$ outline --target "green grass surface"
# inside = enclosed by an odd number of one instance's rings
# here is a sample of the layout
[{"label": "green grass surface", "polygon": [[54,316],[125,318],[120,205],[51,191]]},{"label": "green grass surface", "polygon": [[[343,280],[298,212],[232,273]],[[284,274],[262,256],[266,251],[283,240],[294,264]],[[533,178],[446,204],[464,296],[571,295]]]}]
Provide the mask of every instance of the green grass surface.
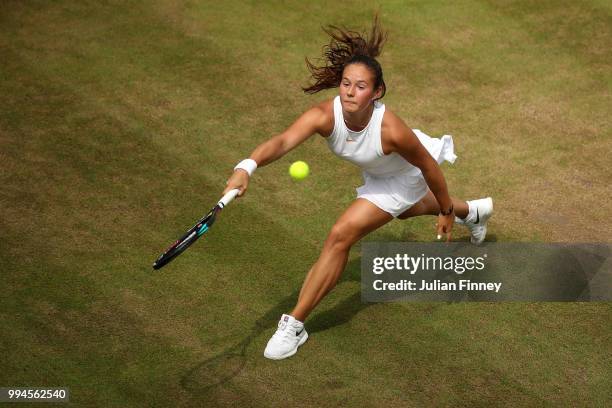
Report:
[{"label": "green grass surface", "polygon": [[[610,406],[612,309],[609,303],[477,304],[362,304],[359,293],[359,244],[353,249],[345,276],[307,322],[311,338],[294,358],[276,363],[262,358],[263,350],[280,314],[291,309],[306,271],[316,259],[329,228],[350,202],[361,180],[357,169],[334,158],[320,138],[314,138],[273,165],[258,170],[245,197],[232,204],[208,236],[158,274],[149,268],[159,251],[215,203],[233,166],[262,141],[289,125],[303,110],[335,92],[306,97],[299,88],[308,81],[303,57],[316,57],[326,39],[319,26],[331,23],[357,28],[369,26],[378,2],[136,2],[4,1],[0,7],[0,271],[2,286],[0,298],[0,386],[24,385],[69,386],[73,406]],[[381,5],[381,19],[390,37],[381,59],[389,91],[384,102],[410,125],[432,135],[453,133],[459,161],[444,169],[453,195],[466,198],[493,195],[497,212],[490,225],[490,238],[498,241],[611,242],[610,180],[612,8],[607,1],[499,1],[413,2],[387,1]],[[391,223],[365,239],[432,241],[433,218]],[[311,165],[311,177],[297,184],[286,175],[288,164],[300,158]],[[467,232],[457,227],[456,239],[467,240]]]}]

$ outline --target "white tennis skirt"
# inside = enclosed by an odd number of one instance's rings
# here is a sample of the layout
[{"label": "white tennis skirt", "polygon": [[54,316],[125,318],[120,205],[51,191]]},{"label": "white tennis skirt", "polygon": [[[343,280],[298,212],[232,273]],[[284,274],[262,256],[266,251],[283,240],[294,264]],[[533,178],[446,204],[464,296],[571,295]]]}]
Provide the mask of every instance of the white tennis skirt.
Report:
[{"label": "white tennis skirt", "polygon": [[[427,194],[428,186],[420,170],[411,166],[404,172],[392,175],[374,176],[364,171],[363,174],[364,184],[356,189],[358,198],[366,199],[384,211],[396,218],[417,203]],[[413,129],[416,135],[427,150],[438,163],[447,161],[453,164],[457,157],[454,153],[453,136],[445,135],[441,138],[432,138],[419,130]]]}]

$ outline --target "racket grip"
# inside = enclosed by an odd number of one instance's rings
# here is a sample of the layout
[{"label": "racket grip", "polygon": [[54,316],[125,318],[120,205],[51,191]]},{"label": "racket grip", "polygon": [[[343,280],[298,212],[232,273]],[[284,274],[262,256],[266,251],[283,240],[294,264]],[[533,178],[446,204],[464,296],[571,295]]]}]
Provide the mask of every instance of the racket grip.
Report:
[{"label": "racket grip", "polygon": [[239,193],[239,189],[232,189],[223,196],[218,203],[221,207],[223,207],[230,203],[237,195]]}]

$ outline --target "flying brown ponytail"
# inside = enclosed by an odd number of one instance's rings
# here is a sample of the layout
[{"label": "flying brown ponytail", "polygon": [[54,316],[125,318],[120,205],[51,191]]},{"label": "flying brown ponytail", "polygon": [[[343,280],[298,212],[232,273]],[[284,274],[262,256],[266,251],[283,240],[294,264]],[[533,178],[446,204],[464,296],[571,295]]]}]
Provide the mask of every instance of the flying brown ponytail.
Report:
[{"label": "flying brown ponytail", "polygon": [[383,46],[387,38],[387,34],[381,28],[376,14],[369,36],[357,32],[331,25],[322,29],[331,37],[330,43],[323,47],[323,54],[322,65],[316,66],[306,58],[306,64],[315,83],[309,86],[302,88],[305,93],[313,94],[326,89],[338,87],[342,77],[343,70],[347,65],[355,63],[362,63],[372,70],[375,76],[375,83],[374,88],[383,87],[382,97],[387,90],[383,79],[382,69],[376,58],[381,54]]}]

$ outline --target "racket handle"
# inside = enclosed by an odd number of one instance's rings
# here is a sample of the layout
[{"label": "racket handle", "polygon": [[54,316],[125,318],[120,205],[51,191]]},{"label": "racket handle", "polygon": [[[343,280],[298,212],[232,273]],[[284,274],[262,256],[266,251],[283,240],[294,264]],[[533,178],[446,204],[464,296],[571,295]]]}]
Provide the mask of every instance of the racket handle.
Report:
[{"label": "racket handle", "polygon": [[232,189],[223,196],[218,203],[221,207],[222,208],[228,204],[236,197],[239,192],[239,189]]}]

